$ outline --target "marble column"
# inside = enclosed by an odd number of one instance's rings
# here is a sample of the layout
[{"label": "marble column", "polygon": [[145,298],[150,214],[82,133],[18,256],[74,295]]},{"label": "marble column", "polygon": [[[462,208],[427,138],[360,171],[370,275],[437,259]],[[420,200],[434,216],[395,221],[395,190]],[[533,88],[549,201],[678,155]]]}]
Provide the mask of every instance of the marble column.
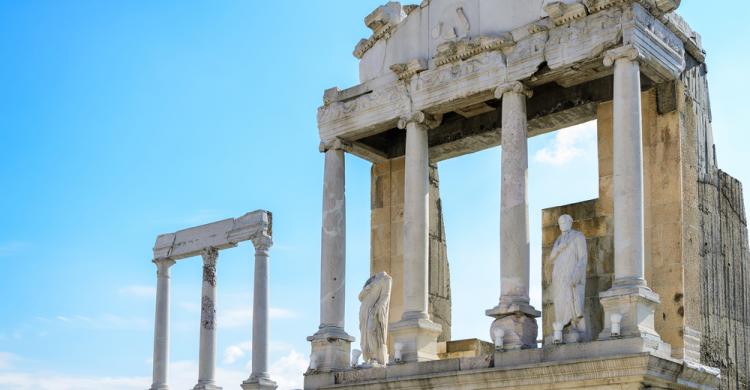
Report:
[{"label": "marble column", "polygon": [[495,318],[489,334],[502,334],[495,329],[502,329],[504,349],[535,348],[538,332],[536,318],[542,314],[530,305],[529,290],[530,262],[528,200],[528,137],[526,101],[533,93],[518,81],[500,86],[496,91],[496,97],[502,100],[502,135],[501,188],[501,238],[500,283],[501,295],[497,306],[486,311],[487,315]]},{"label": "marble column", "polygon": [[268,371],[268,330],[269,308],[269,250],[272,244],[271,236],[260,235],[252,239],[255,249],[254,293],[253,300],[252,359],[252,374],[241,386],[243,390],[272,390],[277,388],[277,384],[271,380]]},{"label": "marble column", "polygon": [[439,119],[418,111],[409,118],[400,121],[399,127],[406,130],[405,166],[404,203],[404,234],[403,238],[404,268],[403,276],[404,310],[401,320],[389,328],[395,344],[400,343],[402,347],[402,360],[407,362],[437,360],[437,338],[442,329],[440,325],[431,321],[429,314],[428,288],[429,258],[429,161],[428,132],[430,128],[439,125]]},{"label": "marble column", "polygon": [[214,248],[207,248],[202,251],[202,256],[204,264],[203,269],[203,275],[201,309],[200,338],[199,363],[199,380],[193,390],[219,390],[222,388],[215,385],[216,332],[216,264],[218,256],[218,250]]},{"label": "marble column", "polygon": [[605,328],[599,338],[608,338],[612,336],[611,327],[613,314],[620,322],[620,337],[641,336],[657,340],[659,336],[654,329],[653,318],[656,306],[659,302],[658,295],[649,289],[644,278],[644,212],[642,114],[641,110],[640,55],[638,49],[632,46],[625,46],[607,52],[604,61],[606,66],[614,66],[613,127],[613,157],[615,162],[613,174],[614,198],[614,218],[615,280],[611,289],[600,294],[600,298],[605,312],[604,324]]},{"label": "marble column", "polygon": [[350,345],[355,339],[345,332],[345,280],[346,258],[346,216],[345,193],[345,157],[343,143],[337,140],[328,145],[321,145],[321,152],[325,153],[323,207],[321,237],[321,280],[320,303],[320,322],[319,329],[314,335],[307,338],[312,344],[311,362],[320,371],[340,370],[350,367]]},{"label": "marble column", "polygon": [[169,305],[170,270],[171,266],[175,264],[174,260],[166,258],[153,260],[157,267],[157,282],[156,303],[155,322],[154,341],[153,364],[153,382],[150,390],[168,390],[169,346]]}]

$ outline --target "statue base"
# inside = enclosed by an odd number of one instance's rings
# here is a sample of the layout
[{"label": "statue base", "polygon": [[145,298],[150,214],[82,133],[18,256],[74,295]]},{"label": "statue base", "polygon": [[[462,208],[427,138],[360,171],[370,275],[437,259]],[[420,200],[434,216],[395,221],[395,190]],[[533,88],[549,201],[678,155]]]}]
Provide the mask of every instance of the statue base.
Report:
[{"label": "statue base", "polygon": [[351,343],[356,339],[349,335],[342,329],[334,327],[326,327],[320,329],[316,334],[307,338],[311,343],[311,356],[310,369],[314,371],[327,372],[349,369],[351,368]]},{"label": "statue base", "polygon": [[413,319],[404,319],[389,326],[389,333],[393,340],[394,348],[390,357],[392,362],[395,362],[395,356],[397,352],[395,345],[400,343],[401,347],[401,362],[420,362],[425,361],[438,360],[437,339],[442,331],[442,326],[428,319],[420,318]]},{"label": "statue base", "polygon": [[490,337],[494,340],[497,329],[502,329],[503,333],[503,349],[507,350],[526,349],[537,348],[538,325],[535,318],[541,317],[541,313],[526,302],[518,302],[501,298],[499,305],[492,309],[486,310],[486,315],[495,318],[490,330]]},{"label": "statue base", "polygon": [[241,388],[244,390],[274,390],[278,388],[277,383],[273,381],[266,377],[252,377],[242,383]]},{"label": "statue base", "polygon": [[604,327],[598,339],[603,340],[614,338],[621,338],[638,337],[652,341],[656,348],[661,342],[661,338],[655,330],[654,319],[656,307],[660,302],[659,296],[650,289],[644,285],[618,286],[616,281],[612,288],[599,294],[604,313]]}]

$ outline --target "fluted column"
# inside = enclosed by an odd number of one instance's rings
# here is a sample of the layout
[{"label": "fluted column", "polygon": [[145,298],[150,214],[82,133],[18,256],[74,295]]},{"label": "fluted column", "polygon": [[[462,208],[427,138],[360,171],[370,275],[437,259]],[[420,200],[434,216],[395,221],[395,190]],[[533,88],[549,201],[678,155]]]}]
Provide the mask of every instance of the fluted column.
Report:
[{"label": "fluted column", "polygon": [[307,339],[312,343],[311,365],[322,371],[340,370],[349,367],[350,344],[355,339],[346,333],[345,328],[346,222],[345,183],[345,156],[343,143],[337,140],[327,145],[321,145],[321,150],[325,155],[323,205],[321,237],[321,264],[320,323],[318,331]]},{"label": "fluted column", "polygon": [[599,338],[608,338],[612,336],[611,324],[614,316],[620,324],[620,337],[638,336],[654,339],[660,339],[654,328],[653,314],[659,301],[658,295],[649,289],[644,278],[644,204],[643,181],[643,154],[640,67],[641,55],[635,46],[625,46],[607,52],[604,61],[606,66],[614,66],[613,126],[614,190],[614,218],[615,280],[611,289],[600,294],[600,298],[605,314],[604,322],[605,328]]},{"label": "fluted column", "polygon": [[502,100],[502,135],[501,188],[501,238],[500,283],[501,293],[498,305],[485,313],[489,316],[496,318],[492,325],[491,334],[496,334],[495,329],[502,329],[504,336],[503,344],[505,349],[535,348],[538,331],[536,320],[542,314],[530,305],[529,291],[530,261],[528,200],[528,140],[526,101],[533,93],[520,82],[513,82],[499,87],[496,91],[496,97]]},{"label": "fluted column", "polygon": [[216,330],[216,264],[218,256],[218,250],[214,248],[207,248],[202,251],[202,256],[204,264],[203,269],[203,275],[201,309],[200,338],[199,363],[199,380],[193,390],[218,390],[222,388],[215,385]]},{"label": "fluted column", "polygon": [[260,235],[252,239],[255,249],[254,293],[253,300],[252,358],[252,374],[241,386],[243,390],[276,390],[277,384],[271,380],[268,371],[268,333],[269,311],[269,250],[272,245],[272,237],[265,235]]},{"label": "fluted column", "polygon": [[169,307],[170,267],[176,263],[171,259],[166,258],[153,260],[157,267],[157,283],[156,300],[155,321],[153,363],[153,382],[150,390],[168,390],[169,346]]},{"label": "fluted column", "polygon": [[404,234],[403,238],[404,268],[403,278],[404,310],[401,320],[390,328],[395,342],[402,345],[402,361],[424,361],[437,359],[437,338],[443,328],[430,320],[428,295],[429,249],[429,163],[428,132],[430,128],[439,125],[440,119],[421,112],[417,112],[413,116],[400,120],[399,127],[406,130],[405,176],[404,193]]}]

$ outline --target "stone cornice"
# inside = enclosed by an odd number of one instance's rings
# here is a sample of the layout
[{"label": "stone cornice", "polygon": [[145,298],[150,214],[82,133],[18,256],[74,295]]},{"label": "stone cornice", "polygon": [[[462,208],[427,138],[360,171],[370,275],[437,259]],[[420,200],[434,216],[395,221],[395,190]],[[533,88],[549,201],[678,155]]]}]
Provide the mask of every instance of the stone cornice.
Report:
[{"label": "stone cornice", "polygon": [[482,53],[512,47],[515,43],[511,34],[507,33],[500,37],[481,37],[473,39],[466,39],[458,41],[448,41],[438,46],[436,55],[434,57],[435,66],[440,66],[468,59]]},{"label": "stone cornice", "polygon": [[397,76],[401,80],[408,81],[415,75],[427,69],[428,67],[427,61],[422,59],[418,59],[402,64],[396,64],[391,66],[390,68]]}]

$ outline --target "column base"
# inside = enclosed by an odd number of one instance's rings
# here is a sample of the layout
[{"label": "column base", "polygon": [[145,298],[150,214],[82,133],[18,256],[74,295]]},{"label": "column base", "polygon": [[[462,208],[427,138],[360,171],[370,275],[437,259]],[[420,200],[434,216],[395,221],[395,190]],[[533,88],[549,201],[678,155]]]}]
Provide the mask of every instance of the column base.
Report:
[{"label": "column base", "polygon": [[222,387],[216,385],[212,383],[199,383],[192,389],[195,390],[222,390]]},{"label": "column base", "polygon": [[343,329],[336,327],[323,327],[312,336],[310,336],[306,339],[311,342],[311,358],[310,369],[314,371],[323,372],[339,371],[349,369],[351,365],[351,343],[355,341],[355,338],[347,334]]},{"label": "column base", "polygon": [[[654,320],[655,310],[660,301],[659,296],[646,286],[640,284],[628,286],[619,285],[617,281],[612,288],[599,294],[601,304],[604,310],[604,328],[599,335],[598,340],[637,337],[642,338],[651,344],[656,349],[661,348],[661,339],[655,329]],[[619,322],[619,333],[617,328]]]},{"label": "column base", "polygon": [[169,386],[166,384],[152,384],[152,386],[147,390],[169,390]]},{"label": "column base", "polygon": [[437,349],[437,338],[442,332],[442,326],[428,319],[422,318],[409,318],[406,314],[403,316],[407,318],[389,326],[389,333],[393,340],[394,350],[391,354],[390,359],[394,363],[395,355],[395,343],[401,343],[401,362],[417,362],[438,360]]},{"label": "column base", "polygon": [[251,376],[248,380],[244,381],[241,385],[242,390],[274,390],[278,387],[276,382],[271,380],[267,377],[257,377]]},{"label": "column base", "polygon": [[541,313],[525,301],[518,301],[508,300],[501,298],[500,303],[496,307],[486,311],[486,315],[495,318],[490,330],[490,339],[494,341],[495,329],[503,329],[503,348],[507,350],[528,349],[532,349],[537,348],[538,325],[536,319],[541,317]]}]

